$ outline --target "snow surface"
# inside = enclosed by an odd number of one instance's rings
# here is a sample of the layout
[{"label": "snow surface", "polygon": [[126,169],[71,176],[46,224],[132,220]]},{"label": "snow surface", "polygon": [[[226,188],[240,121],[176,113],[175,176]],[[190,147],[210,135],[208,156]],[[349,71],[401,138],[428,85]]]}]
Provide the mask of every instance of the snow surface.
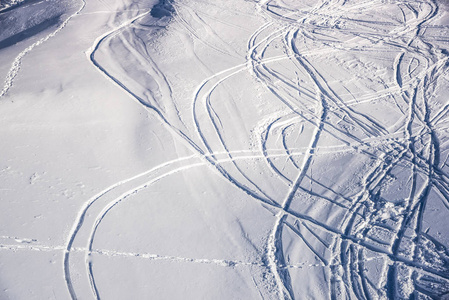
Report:
[{"label": "snow surface", "polygon": [[178,0],[109,1],[105,0],[31,0],[1,2],[0,10],[0,113],[0,299],[449,299],[449,120],[449,2],[440,0],[401,1],[397,0],[228,0],[224,1]]}]

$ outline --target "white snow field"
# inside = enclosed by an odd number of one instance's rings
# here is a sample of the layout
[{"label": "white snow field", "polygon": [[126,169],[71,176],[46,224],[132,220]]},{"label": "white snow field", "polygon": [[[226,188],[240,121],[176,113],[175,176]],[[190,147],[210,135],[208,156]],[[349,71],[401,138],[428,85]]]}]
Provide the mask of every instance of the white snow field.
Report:
[{"label": "white snow field", "polygon": [[449,2],[441,0],[159,0],[1,0],[0,11],[0,299],[449,299]]}]

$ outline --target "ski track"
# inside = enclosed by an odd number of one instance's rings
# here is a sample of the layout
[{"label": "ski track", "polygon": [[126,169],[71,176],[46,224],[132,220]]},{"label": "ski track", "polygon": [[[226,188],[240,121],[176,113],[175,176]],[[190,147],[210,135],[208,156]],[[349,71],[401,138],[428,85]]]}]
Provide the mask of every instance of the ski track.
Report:
[{"label": "ski track", "polygon": [[[425,26],[438,17],[440,8],[436,0],[414,1],[410,3],[391,1],[401,12],[400,19],[388,21],[369,21],[350,17],[355,13],[382,6],[382,1],[366,1],[356,4],[340,0],[320,0],[312,8],[298,9],[274,0],[257,2],[257,12],[267,21],[248,37],[245,62],[209,75],[197,87],[190,101],[191,124],[180,118],[182,112],[176,106],[169,81],[145,47],[145,43],[132,28],[138,28],[138,22],[151,12],[134,10],[134,16],[98,37],[86,54],[93,67],[161,121],[171,134],[191,150],[192,155],[171,160],[142,173],[115,183],[87,200],[80,208],[63,246],[45,246],[32,239],[1,236],[0,251],[59,251],[63,253],[63,272],[68,291],[73,300],[86,291],[87,283],[94,299],[101,299],[101,289],[95,282],[94,256],[101,256],[217,265],[223,267],[257,267],[268,269],[276,286],[278,299],[296,299],[300,294],[290,276],[292,269],[323,267],[328,273],[329,299],[403,299],[420,296],[434,299],[441,296],[425,286],[423,277],[434,285],[449,285],[449,269],[444,265],[449,258],[446,248],[423,229],[424,214],[431,190],[437,192],[449,209],[449,177],[444,170],[442,129],[449,110],[449,104],[444,103],[438,107],[431,102],[443,78],[448,75],[449,57],[438,46],[425,38]],[[209,168],[232,186],[249,195],[256,203],[274,213],[274,224],[268,236],[264,257],[255,262],[177,257],[145,253],[123,252],[95,248],[95,238],[102,222],[109,212],[142,191],[152,188],[155,183],[192,168]],[[229,98],[228,81],[244,74],[249,74],[289,111],[268,120],[257,134],[258,149],[233,149],[226,132],[228,120],[239,116],[222,114],[214,105],[214,96],[220,91],[226,91]],[[345,86],[346,95],[342,94],[314,58],[344,51],[349,52],[365,51],[380,44],[394,52],[391,69],[393,82],[383,82],[385,88],[356,96]],[[323,183],[311,172],[315,161],[332,154],[361,155],[370,160],[356,193],[347,194]],[[171,103],[159,102],[149,90],[150,99],[134,90],[130,80],[97,60],[96,54],[101,49],[107,49],[116,38],[148,72]],[[241,55],[189,5],[170,1],[174,9],[173,21],[186,31],[193,41],[221,55],[242,59]],[[382,198],[382,189],[399,168],[409,171],[408,195],[399,206]],[[387,126],[357,107],[387,97],[402,115],[394,126]],[[318,264],[291,264],[283,244],[284,230],[288,230],[319,260]],[[337,223],[307,214],[314,209],[313,205],[303,212],[295,208],[304,193],[344,212]],[[35,48],[60,32],[74,16],[79,15],[85,5],[84,0],[82,6],[53,32],[25,49],[15,59],[8,74],[0,98],[6,95],[19,71],[23,57]],[[273,174],[272,179],[282,196],[272,191],[267,183],[241,167],[256,159]],[[383,264],[377,279],[373,279],[366,264],[372,260]],[[327,146],[320,144],[324,136],[334,138],[341,145]],[[295,69],[296,78],[276,67],[281,63]],[[274,55],[270,52],[274,44],[281,45],[282,54]],[[397,215],[386,222],[380,216],[397,211]],[[342,41],[333,41],[328,32],[342,35]],[[308,187],[305,181],[324,190],[321,194]],[[137,50],[133,38],[138,40],[144,50]],[[406,286],[411,284],[415,289],[405,295]],[[435,252],[425,247],[429,245],[441,250]],[[333,237],[327,241],[322,234]],[[401,279],[409,274],[409,281]],[[82,280],[71,280],[81,275]]]}]

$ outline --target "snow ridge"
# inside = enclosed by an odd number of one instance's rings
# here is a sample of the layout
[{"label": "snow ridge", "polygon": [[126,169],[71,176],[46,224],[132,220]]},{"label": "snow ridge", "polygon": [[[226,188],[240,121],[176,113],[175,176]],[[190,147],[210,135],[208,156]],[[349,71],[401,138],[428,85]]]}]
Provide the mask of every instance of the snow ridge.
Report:
[{"label": "snow ridge", "polygon": [[62,22],[55,31],[44,37],[35,42],[26,48],[21,52],[20,52],[14,60],[6,76],[4,86],[0,93],[0,98],[4,97],[8,92],[12,86],[15,78],[18,74],[20,70],[22,63],[23,58],[36,47],[44,43],[53,37],[57,35],[60,31],[64,29],[71,19],[80,13],[84,8],[86,4],[85,0],[81,0],[81,5],[76,12],[75,12]]}]

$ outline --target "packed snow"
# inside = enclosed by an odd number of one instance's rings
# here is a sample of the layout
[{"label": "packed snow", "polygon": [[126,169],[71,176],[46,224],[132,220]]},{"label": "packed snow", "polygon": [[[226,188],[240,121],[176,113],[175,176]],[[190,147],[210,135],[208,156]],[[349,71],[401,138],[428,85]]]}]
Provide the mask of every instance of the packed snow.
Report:
[{"label": "packed snow", "polygon": [[217,1],[195,0],[24,0],[0,2],[0,246],[0,299],[449,299],[449,2],[441,0],[237,0]]}]

